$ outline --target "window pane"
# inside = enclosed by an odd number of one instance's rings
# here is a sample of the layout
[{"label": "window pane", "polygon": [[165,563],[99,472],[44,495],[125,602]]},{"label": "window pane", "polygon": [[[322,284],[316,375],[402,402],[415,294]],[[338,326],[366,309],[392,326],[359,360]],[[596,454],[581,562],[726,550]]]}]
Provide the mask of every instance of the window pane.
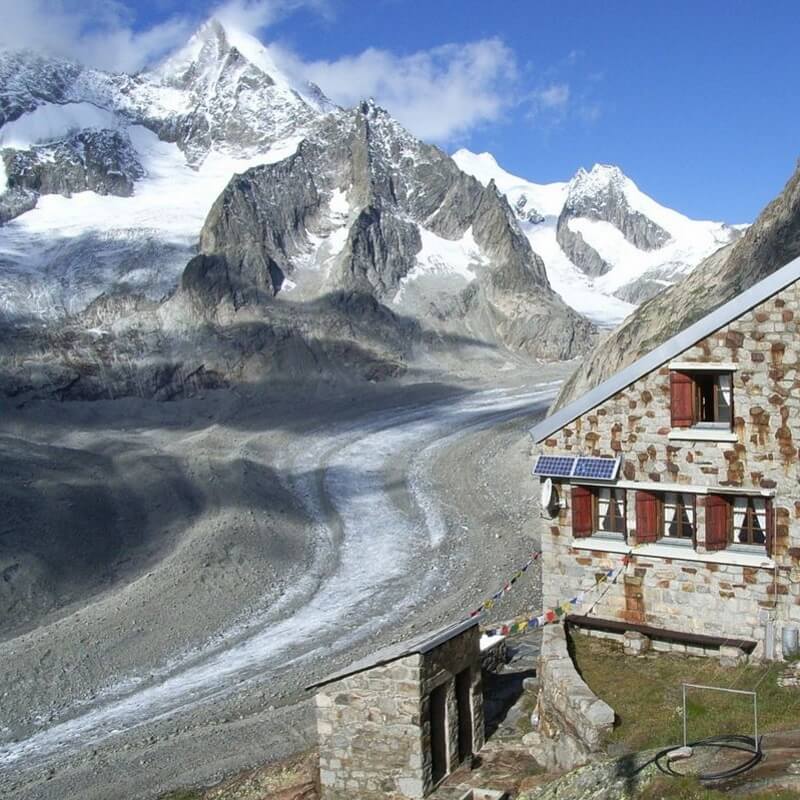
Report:
[{"label": "window pane", "polygon": [[700,374],[695,377],[695,381],[697,389],[696,404],[697,402],[697,422],[714,422],[715,410],[715,376],[706,374]]},{"label": "window pane", "polygon": [[613,530],[619,533],[625,533],[626,530],[624,512],[624,492],[621,490],[614,490],[611,502],[611,507],[613,518]]},{"label": "window pane", "polygon": [[688,495],[672,493],[666,493],[664,501],[664,535],[668,537],[687,539],[692,539],[694,535],[694,505],[692,496]]},{"label": "window pane", "polygon": [[742,544],[764,545],[766,538],[766,502],[763,498],[751,497],[735,497],[733,504],[734,508],[733,527],[733,541]]},{"label": "window pane", "polygon": [[676,515],[679,521],[679,531],[678,535],[682,538],[692,538],[694,533],[693,514],[693,508],[682,503],[679,505],[679,514]]},{"label": "window pane", "polygon": [[694,517],[695,513],[693,497],[685,494],[680,496],[681,502],[684,507],[684,514],[686,519],[687,519],[693,528],[694,525]]},{"label": "window pane", "polygon": [[715,421],[720,422],[730,422],[732,415],[732,383],[730,374],[725,373],[717,376],[717,402],[716,417]]}]

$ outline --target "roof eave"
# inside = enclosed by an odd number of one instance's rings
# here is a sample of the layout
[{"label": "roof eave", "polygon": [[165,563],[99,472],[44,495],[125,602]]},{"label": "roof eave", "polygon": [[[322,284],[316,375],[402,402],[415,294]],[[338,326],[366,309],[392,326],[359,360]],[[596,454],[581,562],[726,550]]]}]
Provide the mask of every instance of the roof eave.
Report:
[{"label": "roof eave", "polygon": [[633,363],[530,429],[530,433],[534,440],[538,444],[580,416],[629,386],[644,375],[666,364],[677,355],[800,279],[800,257],[795,259],[674,336]]}]

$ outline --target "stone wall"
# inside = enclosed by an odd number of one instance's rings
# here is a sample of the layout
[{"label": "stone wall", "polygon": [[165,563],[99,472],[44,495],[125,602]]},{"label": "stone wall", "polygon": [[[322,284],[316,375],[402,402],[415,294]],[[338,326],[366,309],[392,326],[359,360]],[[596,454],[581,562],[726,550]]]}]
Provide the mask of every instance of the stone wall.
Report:
[{"label": "stone wall", "polygon": [[568,651],[565,626],[553,624],[543,629],[542,649],[539,664],[539,691],[536,710],[537,730],[525,736],[523,740],[539,763],[549,769],[570,769],[588,762],[593,754],[602,750],[603,739],[614,727],[614,710],[593,693],[581,678]]},{"label": "stone wall", "polygon": [[[780,625],[800,623],[800,582],[798,575],[800,548],[800,496],[798,492],[800,429],[800,326],[794,310],[800,308],[800,286],[794,284],[693,346],[673,360],[733,364],[734,417],[731,441],[698,441],[671,438],[669,366],[656,369],[555,433],[543,443],[541,452],[622,457],[620,486],[629,488],[627,508],[628,544],[636,546],[634,490],[640,482],[656,489],[697,492],[697,540],[694,548],[676,545],[646,545],[634,550],[626,573],[603,597],[592,614],[690,631],[757,641],[756,657],[764,657],[766,642],[774,632],[776,655],[780,654]],[[751,557],[727,551],[705,552],[705,490],[723,487],[773,495],[776,536],[772,562],[754,551]],[[561,487],[566,506],[543,530],[544,603],[549,606],[592,584],[594,574],[622,564],[622,550],[596,537],[572,539],[569,485]]]},{"label": "stone wall", "polygon": [[455,676],[466,669],[470,669],[472,730],[472,748],[475,753],[483,746],[484,725],[478,627],[474,626],[423,655],[413,654],[341,679],[318,688],[316,695],[317,728],[320,754],[320,776],[323,800],[369,800],[424,797],[433,789],[431,753],[430,693],[439,686],[446,686],[449,763],[450,771],[458,764],[458,738]]},{"label": "stone wall", "polygon": [[423,797],[423,742],[421,723],[423,713],[421,685],[422,656],[414,654],[385,665],[372,668],[319,688],[316,694],[317,726],[320,756],[320,779],[325,800],[350,800],[354,797],[382,798]]},{"label": "stone wall", "polygon": [[496,672],[509,661],[507,642],[506,638],[499,638],[481,650],[481,668],[485,671]]}]

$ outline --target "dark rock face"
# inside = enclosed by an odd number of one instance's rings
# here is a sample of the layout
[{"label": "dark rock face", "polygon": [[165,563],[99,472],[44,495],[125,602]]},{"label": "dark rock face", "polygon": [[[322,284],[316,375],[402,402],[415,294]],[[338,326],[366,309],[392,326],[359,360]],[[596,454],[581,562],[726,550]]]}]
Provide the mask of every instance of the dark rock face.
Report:
[{"label": "dark rock face", "polygon": [[553,408],[562,407],[726,302],[800,255],[800,168],[790,179],[779,196],[766,207],[755,222],[738,241],[722,248],[703,261],[689,276],[642,305],[611,335],[602,340],[565,384]]},{"label": "dark rock face", "polygon": [[306,228],[319,209],[320,198],[315,179],[302,148],[298,153],[279,163],[257,167],[240,176],[235,176],[211,209],[200,238],[201,255],[191,261],[183,275],[182,288],[207,305],[214,306],[227,297],[236,308],[249,304],[258,304],[279,293],[285,275],[293,271],[292,258],[304,250],[308,244]]},{"label": "dark rock face", "polygon": [[59,194],[69,197],[72,193],[90,190],[102,195],[131,196],[134,190],[134,182],[144,176],[144,170],[128,137],[121,132],[109,130],[84,130],[62,141],[37,146],[25,151],[7,149],[0,151],[0,156],[4,160],[10,190],[22,189],[39,194]]},{"label": "dark rock face", "polygon": [[29,189],[21,188],[15,188],[7,191],[0,196],[0,225],[1,225],[30,210],[35,208],[38,198],[38,193]]},{"label": "dark rock face", "polygon": [[293,275],[315,232],[324,224],[323,212],[334,193],[345,191],[354,210],[343,250],[337,257],[326,283],[328,290],[372,296],[380,303],[390,303],[400,284],[413,270],[421,248],[420,227],[446,240],[459,240],[469,232],[491,264],[482,269],[470,294],[436,310],[436,321],[456,323],[472,315],[496,320],[497,328],[490,334],[504,344],[543,357],[571,357],[587,347],[594,333],[593,326],[565,305],[549,286],[544,266],[520,230],[513,211],[492,183],[486,187],[461,171],[442,151],[416,140],[373,103],[364,103],[356,111],[324,119],[317,131],[300,145],[296,154],[278,163],[254,168],[231,181],[208,216],[200,241],[201,254],[191,262],[183,276],[182,289],[211,316],[219,306],[263,306],[280,292],[284,279]]},{"label": "dark rock face", "polygon": [[566,201],[558,219],[557,228],[557,240],[567,256],[584,272],[593,277],[603,275],[611,269],[594,248],[587,244],[580,232],[571,230],[569,226],[570,220],[580,218],[608,222],[617,228],[630,243],[641,250],[650,251],[664,246],[671,238],[668,232],[638,210],[632,208],[625,193],[625,176],[616,168],[596,164],[590,173],[580,169],[570,183]]},{"label": "dark rock face", "polygon": [[514,205],[514,210],[518,218],[532,224],[539,224],[544,222],[545,218],[536,208],[528,205],[528,199],[526,195],[522,194],[518,198]]},{"label": "dark rock face", "polygon": [[77,64],[40,56],[30,51],[0,53],[0,126],[18,118],[23,114],[31,111],[43,102],[61,103],[68,99],[71,88],[82,72],[84,68]]},{"label": "dark rock face", "polygon": [[556,238],[562,249],[569,259],[585,273],[593,278],[604,274],[611,270],[611,266],[601,257],[597,251],[586,242],[580,232],[572,231],[568,225],[569,217],[562,212],[558,220]]},{"label": "dark rock face", "polygon": [[343,266],[343,284],[345,289],[373,293],[378,298],[386,298],[399,284],[400,280],[410,272],[415,263],[415,257],[421,247],[419,231],[414,224],[395,215],[382,213],[381,205],[362,209],[350,230],[348,246],[351,256]]}]

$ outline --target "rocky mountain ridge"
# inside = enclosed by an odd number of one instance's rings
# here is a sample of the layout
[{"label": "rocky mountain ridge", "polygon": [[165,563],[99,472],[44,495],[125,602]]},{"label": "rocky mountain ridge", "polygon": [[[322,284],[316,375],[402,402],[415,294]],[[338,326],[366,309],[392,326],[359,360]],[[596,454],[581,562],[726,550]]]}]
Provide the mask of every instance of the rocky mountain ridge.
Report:
[{"label": "rocky mountain ridge", "polygon": [[135,76],[113,75],[23,53],[0,58],[0,142],[6,191],[0,197],[0,294],[1,390],[15,396],[46,393],[75,398],[137,394],[167,397],[201,386],[312,374],[380,377],[404,371],[414,356],[460,345],[536,358],[571,358],[586,349],[595,335],[593,325],[569,308],[550,287],[543,264],[531,248],[504,196],[462,172],[445,153],[416,139],[373,102],[345,112],[326,100],[317,87],[295,87],[277,70],[260,42],[210,21],[182,49],[155,68]]},{"label": "rocky mountain ridge", "polygon": [[657,294],[689,272],[704,258],[740,236],[740,229],[722,223],[695,221],[661,205],[646,195],[617,166],[596,164],[589,170],[580,168],[568,182],[538,184],[507,173],[489,153],[478,154],[459,149],[453,156],[460,167],[486,184],[493,180],[508,198],[533,249],[543,258],[551,285],[576,309],[606,328],[620,322],[640,303]]}]

